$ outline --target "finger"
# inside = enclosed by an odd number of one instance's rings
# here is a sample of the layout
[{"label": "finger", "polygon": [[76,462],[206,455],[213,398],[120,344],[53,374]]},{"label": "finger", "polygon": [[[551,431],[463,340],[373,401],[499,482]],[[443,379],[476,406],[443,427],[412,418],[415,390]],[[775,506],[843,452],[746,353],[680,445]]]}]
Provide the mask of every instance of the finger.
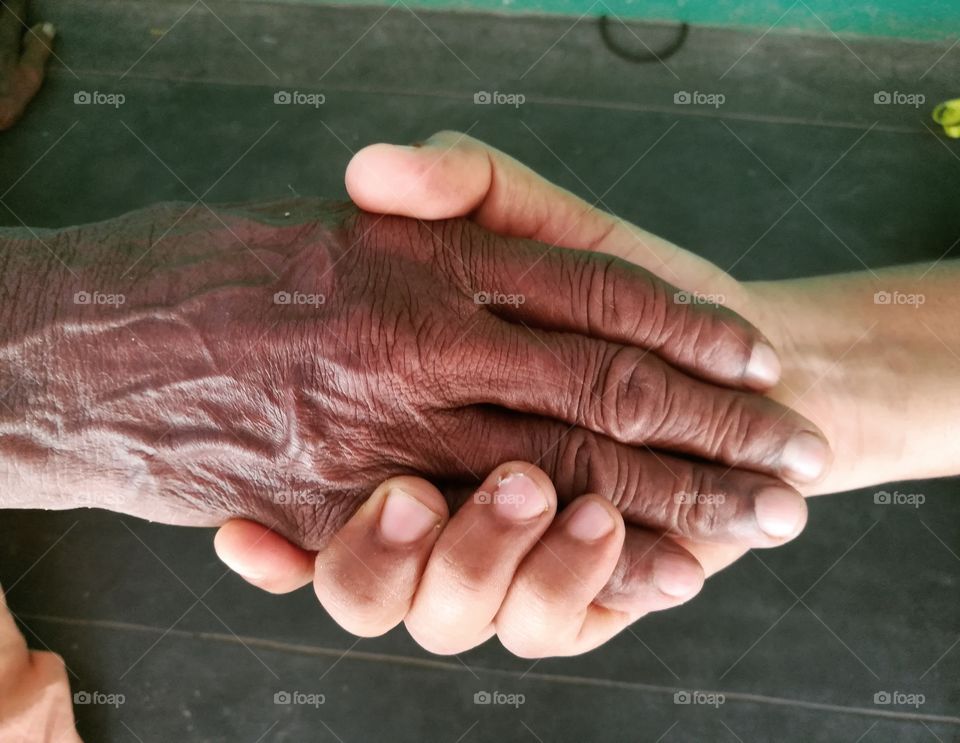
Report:
[{"label": "finger", "polygon": [[346,186],[353,201],[368,211],[414,217],[429,220],[468,216],[485,228],[499,234],[528,238],[552,245],[603,252],[626,259],[664,277],[690,291],[725,293],[733,304],[740,294],[735,281],[713,264],[588,203],[552,183],[504,153],[463,133],[444,131],[431,136],[421,147],[376,144],[362,149],[353,157],[346,171]]},{"label": "finger", "polygon": [[5,593],[0,586],[0,687],[3,683],[4,672],[8,672],[22,664],[28,655],[28,651],[25,639],[17,627],[13,616],[8,607]]},{"label": "finger", "polygon": [[609,638],[602,633],[610,621],[611,611],[593,605],[593,601],[608,580],[618,561],[624,539],[625,528],[621,516],[609,502],[597,496],[582,496],[564,510],[519,567],[495,622],[497,634],[506,649],[519,656],[529,658],[582,653]]},{"label": "finger", "polygon": [[489,408],[471,408],[457,413],[458,431],[450,433],[451,446],[462,452],[462,457],[445,464],[452,468],[458,466],[470,472],[487,471],[499,456],[531,462],[542,468],[553,481],[560,502],[567,503],[582,492],[599,493],[612,502],[629,522],[702,541],[733,543],[743,547],[777,547],[800,533],[807,520],[806,501],[792,488],[771,476],[673,457],[650,449],[627,446],[587,430],[555,421]]},{"label": "finger", "polygon": [[44,65],[50,53],[50,47],[55,31],[53,25],[48,23],[39,24],[27,30],[23,42],[24,50],[22,56],[16,58],[20,51],[20,19],[8,12],[4,17],[5,30],[1,35],[5,37],[13,28],[13,24],[18,24],[16,28],[16,39],[12,48],[8,46],[9,39],[0,39],[0,52],[14,55],[13,60],[0,61],[0,65],[13,69],[0,70],[0,85],[4,82],[5,77],[9,82],[5,89],[0,90],[0,130],[6,130],[19,120],[27,106],[39,90],[43,82],[45,71]]},{"label": "finger", "polygon": [[21,39],[23,32],[28,28],[25,21],[26,13],[26,0],[5,0],[0,7],[0,72],[4,72],[6,68],[14,66],[19,56],[21,48]]},{"label": "finger", "polygon": [[453,516],[434,547],[405,623],[412,637],[428,651],[439,654],[453,654],[465,651],[485,641],[492,633],[492,623],[506,594],[517,567],[549,525],[556,508],[556,496],[549,478],[533,465],[521,462],[509,462],[494,470],[471,498]]},{"label": "finger", "polygon": [[216,534],[214,544],[218,556],[228,567],[253,585],[271,593],[279,594],[294,591],[310,583],[313,577],[314,553],[301,549],[270,529],[252,521],[234,519],[223,525]]},{"label": "finger", "polygon": [[34,25],[25,35],[23,42],[23,52],[20,59],[21,67],[35,71],[38,75],[37,86],[42,82],[45,66],[52,53],[52,43],[57,31],[52,23],[45,22]]},{"label": "finger", "polygon": [[[566,331],[651,350],[669,362],[711,382],[754,389],[768,389],[777,383],[781,371],[777,355],[764,336],[744,319],[723,306],[726,297],[718,294],[703,296],[681,291],[644,269],[613,256],[595,252],[566,250],[546,245],[500,238],[466,224],[460,229],[476,233],[461,235],[456,260],[446,262],[459,279],[466,269],[474,300],[502,318],[548,330]],[[442,243],[441,255],[454,249]]]},{"label": "finger", "polygon": [[426,480],[405,476],[386,480],[318,554],[315,567],[314,586],[319,600],[334,620],[352,634],[367,637],[382,635],[401,622],[409,609],[430,553],[447,519],[447,506],[442,494]]},{"label": "finger", "polygon": [[514,355],[508,364],[499,353],[484,354],[481,363],[468,368],[474,383],[461,385],[464,391],[455,398],[461,404],[491,403],[519,411],[550,417],[600,433],[626,444],[655,446],[735,466],[773,474],[797,482],[810,482],[822,476],[830,456],[829,446],[816,427],[798,414],[764,396],[716,387],[695,379],[675,369],[653,355],[628,346],[602,342],[581,336],[510,327],[495,330],[494,339]]},{"label": "finger", "polygon": [[628,526],[624,546],[616,567],[606,584],[594,600],[596,604],[623,615],[626,626],[648,613],[675,607],[690,600],[701,590],[705,580],[705,570],[696,557],[668,536],[643,528]]}]

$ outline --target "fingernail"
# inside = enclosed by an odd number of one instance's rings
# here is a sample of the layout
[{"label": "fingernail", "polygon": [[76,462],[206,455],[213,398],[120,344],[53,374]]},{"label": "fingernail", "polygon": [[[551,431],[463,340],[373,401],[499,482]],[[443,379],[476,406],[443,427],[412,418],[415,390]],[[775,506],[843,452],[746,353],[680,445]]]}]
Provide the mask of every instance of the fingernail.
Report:
[{"label": "fingernail", "polygon": [[663,551],[659,553],[655,559],[653,569],[653,583],[662,593],[677,598],[687,597],[696,593],[703,584],[703,572],[691,559],[675,553]]},{"label": "fingernail", "polygon": [[781,488],[772,487],[763,489],[755,496],[754,503],[755,518],[761,530],[771,537],[780,538],[788,536],[794,533],[803,519],[806,507],[803,498],[796,494]]},{"label": "fingernail", "polygon": [[439,524],[441,519],[438,515],[418,500],[399,490],[393,490],[387,496],[381,512],[379,524],[381,535],[387,541],[402,544],[407,544],[420,540]]},{"label": "fingernail", "polygon": [[547,511],[547,501],[533,480],[529,477],[522,473],[511,473],[499,481],[493,500],[493,506],[496,513],[507,520],[520,522],[529,520],[539,516]]},{"label": "fingernail", "polygon": [[778,356],[772,347],[763,341],[757,342],[754,346],[744,374],[745,381],[764,387],[772,387],[778,382],[781,374],[781,366]]},{"label": "fingernail", "polygon": [[566,524],[566,528],[569,534],[580,541],[595,541],[608,534],[613,530],[615,525],[611,516],[605,508],[595,501],[587,501],[578,508]]},{"label": "fingernail", "polygon": [[41,27],[42,32],[47,36],[51,38],[55,37],[56,31],[55,26],[49,22],[44,22]]},{"label": "fingernail", "polygon": [[781,465],[789,478],[799,482],[808,482],[816,480],[824,473],[829,457],[829,446],[818,436],[809,432],[801,432],[791,438],[784,449],[781,460]]}]

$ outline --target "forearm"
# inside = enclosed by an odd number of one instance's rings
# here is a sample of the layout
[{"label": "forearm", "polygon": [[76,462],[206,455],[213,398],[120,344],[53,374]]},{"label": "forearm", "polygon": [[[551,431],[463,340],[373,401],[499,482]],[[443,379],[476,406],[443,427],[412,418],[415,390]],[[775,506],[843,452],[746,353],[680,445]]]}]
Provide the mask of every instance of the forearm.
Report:
[{"label": "forearm", "polygon": [[[0,233],[0,395],[0,507],[57,509],[96,506],[175,523],[214,524],[224,515],[214,487],[205,499],[170,498],[167,469],[203,447],[228,453],[238,465],[254,471],[250,458],[264,458],[268,446],[257,447],[268,428],[263,401],[243,390],[243,380],[223,373],[241,358],[233,339],[243,335],[244,317],[225,308],[230,296],[247,290],[254,305],[272,277],[269,264],[279,262],[266,252],[240,260],[238,241],[228,230],[197,229],[195,213],[184,218],[182,209],[160,207],[99,224],[56,231],[5,230]],[[237,498],[233,508],[242,510],[244,503]]]},{"label": "forearm", "polygon": [[914,265],[868,272],[751,285],[751,289],[779,338],[784,366],[783,381],[774,396],[819,423],[833,443],[836,460],[829,476],[810,491],[831,492],[889,481],[952,475],[960,470],[960,263],[946,262],[936,265]]}]

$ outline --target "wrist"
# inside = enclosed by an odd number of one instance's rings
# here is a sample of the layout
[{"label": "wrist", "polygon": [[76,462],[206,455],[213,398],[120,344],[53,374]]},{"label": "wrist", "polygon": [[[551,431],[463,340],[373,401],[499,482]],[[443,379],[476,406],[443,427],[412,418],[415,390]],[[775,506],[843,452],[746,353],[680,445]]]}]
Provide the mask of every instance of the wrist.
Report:
[{"label": "wrist", "polygon": [[[284,274],[291,258],[310,241],[311,222],[266,227],[262,221],[231,212],[196,209],[186,214],[164,205],[128,215],[114,221],[45,234],[42,241],[24,231],[3,235],[3,281],[14,289],[3,296],[0,356],[0,436],[0,507],[63,509],[92,505],[171,523],[213,525],[232,515],[255,515],[257,481],[239,497],[241,475],[269,468],[283,442],[287,400],[264,400],[260,376],[269,375],[279,390],[291,360],[316,358],[316,349],[278,349],[289,333],[269,333],[274,281]],[[189,461],[205,452],[221,452],[225,469],[219,474],[190,469]],[[213,486],[222,481],[223,494]]]},{"label": "wrist", "polygon": [[906,417],[910,408],[909,389],[904,380],[913,378],[916,360],[885,336],[882,321],[861,298],[835,276],[816,279],[753,283],[748,285],[754,320],[779,349],[783,371],[780,384],[770,393],[773,398],[793,408],[819,426],[832,446],[834,458],[827,476],[802,490],[807,494],[834,492],[920,475],[908,458]]}]

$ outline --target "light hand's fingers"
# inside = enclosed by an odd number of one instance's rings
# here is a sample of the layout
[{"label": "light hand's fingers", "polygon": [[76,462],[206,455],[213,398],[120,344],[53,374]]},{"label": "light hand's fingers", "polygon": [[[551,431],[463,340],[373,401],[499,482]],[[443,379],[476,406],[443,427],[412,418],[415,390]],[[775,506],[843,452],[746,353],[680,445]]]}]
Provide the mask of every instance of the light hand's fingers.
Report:
[{"label": "light hand's fingers", "polygon": [[368,211],[414,217],[429,220],[468,216],[485,228],[499,234],[532,239],[552,245],[603,252],[626,259],[691,292],[723,293],[729,307],[739,310],[741,293],[736,281],[713,264],[592,205],[551,183],[503,152],[461,133],[445,131],[433,135],[419,148],[376,143],[359,151],[347,166],[346,185],[352,200]]},{"label": "light hand's fingers", "polygon": [[[674,607],[687,601],[698,593],[704,582],[703,569],[691,555],[668,538],[643,529],[627,526],[619,538],[622,548],[614,552],[616,528],[604,534],[611,510],[604,500],[593,496],[582,496],[569,509],[575,514],[590,502],[595,504],[593,513],[568,516],[564,512],[522,565],[496,622],[497,633],[508,649],[524,658],[580,654],[601,645],[647,613]],[[608,513],[601,518],[600,505]]]},{"label": "light hand's fingers", "polygon": [[316,556],[314,586],[320,602],[335,621],[352,634],[368,637],[384,634],[402,621],[408,612],[431,552],[448,518],[447,506],[443,495],[427,481],[409,475],[386,480]]},{"label": "light hand's fingers", "polygon": [[214,543],[217,554],[226,565],[250,583],[271,593],[288,593],[309,584],[313,578],[315,553],[299,548],[275,532],[255,522],[235,518],[223,525],[216,534]]},{"label": "light hand's fingers", "polygon": [[465,651],[485,641],[493,632],[492,624],[513,579],[515,570],[550,524],[556,509],[556,493],[547,475],[533,465],[522,462],[509,462],[497,468],[453,516],[434,548],[405,624],[412,637],[427,650],[440,654],[453,654]]},{"label": "light hand's fingers", "polygon": [[25,663],[29,652],[24,638],[17,627],[14,619],[7,606],[5,593],[0,586],[0,689],[4,686],[6,681],[15,681],[8,678],[9,672]]},{"label": "light hand's fingers", "polygon": [[618,561],[624,539],[625,527],[621,516],[609,502],[597,496],[582,496],[562,512],[518,569],[495,622],[497,634],[505,648],[520,657],[531,658],[580,654],[609,638],[599,638],[596,626],[608,612],[592,605],[594,599],[608,581]]}]

